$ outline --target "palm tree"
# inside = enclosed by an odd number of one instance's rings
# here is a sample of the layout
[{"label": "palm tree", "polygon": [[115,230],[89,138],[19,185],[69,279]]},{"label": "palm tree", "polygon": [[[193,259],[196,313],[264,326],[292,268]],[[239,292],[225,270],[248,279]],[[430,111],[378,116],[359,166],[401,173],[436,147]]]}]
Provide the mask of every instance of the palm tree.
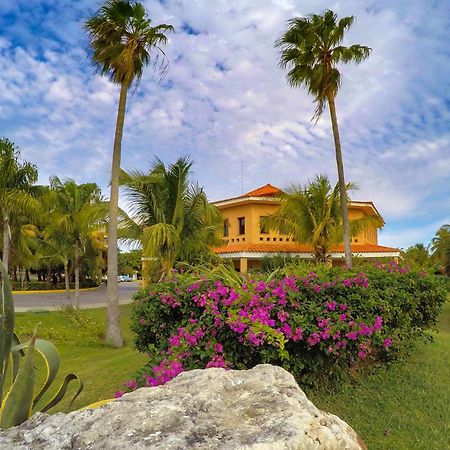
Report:
[{"label": "palm tree", "polygon": [[121,184],[125,189],[127,199],[131,206],[133,218],[125,217],[121,228],[121,234],[126,242],[132,244],[138,243],[143,249],[143,257],[157,258],[162,275],[169,273],[177,261],[191,261],[204,255],[210,254],[210,246],[220,243],[221,216],[219,210],[209,203],[203,189],[188,182],[192,163],[188,158],[181,158],[166,168],[163,162],[157,158],[148,174],[139,171],[121,172]]},{"label": "palm tree", "polygon": [[409,247],[405,250],[401,252],[401,256],[403,260],[407,265],[417,269],[428,269],[432,267],[432,262],[429,250],[423,243],[418,243]]},{"label": "palm tree", "polygon": [[450,277],[450,224],[445,224],[437,231],[435,237],[432,239],[431,246],[433,252],[433,256],[439,261],[446,275]]},{"label": "palm tree", "polygon": [[312,15],[308,17],[300,17],[292,19],[288,22],[288,28],[281,38],[275,43],[281,50],[279,64],[283,69],[290,68],[287,75],[288,83],[293,87],[305,87],[314,98],[317,105],[313,119],[318,120],[328,103],[333,131],[338,174],[343,226],[343,236],[346,264],[350,267],[352,263],[350,231],[342,152],[339,134],[335,103],[335,99],[341,84],[341,74],[336,67],[337,64],[353,62],[359,63],[368,58],[371,50],[369,47],[358,45],[347,47],[340,45],[346,32],[354,22],[354,16],[347,17],[337,20],[337,15],[328,9],[323,15]]},{"label": "palm tree", "polygon": [[109,0],[98,10],[96,14],[85,23],[85,28],[89,36],[93,63],[101,75],[108,75],[113,83],[120,85],[120,93],[112,161],[110,205],[108,232],[108,250],[107,291],[108,299],[106,340],[115,346],[119,347],[123,345],[123,339],[121,335],[118,296],[118,260],[117,233],[119,186],[119,182],[121,158],[121,143],[124,124],[127,94],[133,83],[138,84],[142,76],[144,67],[148,65],[151,61],[161,68],[161,77],[166,67],[165,54],[161,47],[168,41],[165,33],[175,30],[171,25],[162,24],[152,27],[143,5],[137,1],[132,3],[122,0]]},{"label": "palm tree", "polygon": [[74,180],[68,179],[63,182],[57,177],[50,178],[50,186],[53,192],[54,210],[51,216],[50,224],[47,229],[47,233],[54,238],[62,238],[60,250],[65,252],[65,248],[64,239],[67,239],[72,247],[73,263],[75,278],[75,307],[79,308],[79,292],[80,264],[82,255],[87,241],[90,237],[91,233],[102,226],[102,221],[106,216],[107,205],[102,201],[100,188],[95,183],[77,184]]},{"label": "palm tree", "polygon": [[[313,182],[309,182],[305,187],[293,186],[288,193],[282,194],[280,208],[277,213],[266,218],[267,226],[276,229],[281,233],[290,235],[300,243],[308,244],[313,248],[314,260],[318,263],[324,263],[328,261],[330,251],[333,246],[342,242],[342,217],[340,211],[339,183],[332,189],[327,176],[318,175]],[[380,225],[379,218],[367,217],[350,221],[352,235],[367,227]],[[346,187],[346,193],[350,190],[355,189],[355,186],[349,183]]]},{"label": "palm tree", "polygon": [[3,237],[2,256],[4,267],[8,270],[9,259],[11,248],[11,220],[14,215],[19,215],[33,207],[35,207],[34,190],[32,185],[37,181],[38,173],[36,166],[26,161],[20,162],[20,150],[10,141],[6,138],[0,138],[0,220],[3,231]]}]

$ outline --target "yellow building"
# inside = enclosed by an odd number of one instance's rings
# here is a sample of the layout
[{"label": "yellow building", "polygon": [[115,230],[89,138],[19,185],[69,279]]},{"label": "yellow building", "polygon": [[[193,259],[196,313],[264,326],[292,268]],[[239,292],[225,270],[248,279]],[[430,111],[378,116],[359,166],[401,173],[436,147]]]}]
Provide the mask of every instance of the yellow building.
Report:
[{"label": "yellow building", "polygon": [[[242,272],[252,269],[259,268],[262,257],[283,254],[308,260],[313,258],[312,249],[306,245],[297,243],[293,237],[263,228],[261,219],[276,212],[279,207],[281,190],[268,184],[264,186],[237,197],[214,202],[222,213],[224,222],[223,245],[214,249],[215,253],[224,258],[231,258],[234,262],[236,268]],[[352,252],[354,256],[366,258],[378,258],[385,257],[398,258],[400,254],[398,249],[378,245],[378,230],[376,226],[372,226],[359,234],[352,239]],[[384,225],[384,221],[372,202],[361,202],[351,201],[348,206],[350,219],[373,215],[379,216]],[[344,262],[344,250],[342,244],[331,250],[331,258],[334,264],[338,264]]]}]

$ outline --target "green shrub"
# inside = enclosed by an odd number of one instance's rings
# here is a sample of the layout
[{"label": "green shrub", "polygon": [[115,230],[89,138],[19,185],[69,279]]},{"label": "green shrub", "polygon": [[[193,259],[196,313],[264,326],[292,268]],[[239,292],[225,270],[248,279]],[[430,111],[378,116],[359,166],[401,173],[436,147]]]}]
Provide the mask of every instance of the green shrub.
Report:
[{"label": "green shrub", "polygon": [[445,288],[437,277],[417,272],[409,272],[395,264],[390,264],[368,269],[365,273],[323,266],[319,268],[319,273],[261,276],[251,275],[241,281],[241,285],[227,285],[220,281],[202,279],[192,282],[192,276],[177,275],[173,280],[154,285],[149,291],[140,291],[135,297],[132,324],[137,349],[150,355],[149,362],[136,379],[127,384],[127,390],[138,386],[163,384],[182,370],[215,366],[238,368],[248,368],[260,363],[277,364],[290,371],[303,383],[313,384],[320,377],[339,380],[352,369],[401,357],[417,338],[426,336],[429,329],[433,328],[446,297]]}]

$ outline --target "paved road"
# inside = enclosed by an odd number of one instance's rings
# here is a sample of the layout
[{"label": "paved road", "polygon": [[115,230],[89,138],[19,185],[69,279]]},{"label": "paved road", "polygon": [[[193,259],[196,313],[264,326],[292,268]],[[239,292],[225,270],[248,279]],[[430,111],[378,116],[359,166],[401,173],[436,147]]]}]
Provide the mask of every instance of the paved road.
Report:
[{"label": "paved road", "polygon": [[[74,300],[74,292],[70,293],[70,299],[67,299],[66,294],[61,292],[55,293],[50,292],[39,294],[15,294],[14,297],[15,308],[17,312],[33,309],[50,309],[48,310],[58,309],[63,304],[71,304]],[[94,290],[80,291],[80,306],[83,308],[101,307],[106,305],[106,286],[104,285]],[[134,292],[138,290],[140,286],[140,282],[124,282],[119,284],[119,302],[122,304],[129,303]]]}]

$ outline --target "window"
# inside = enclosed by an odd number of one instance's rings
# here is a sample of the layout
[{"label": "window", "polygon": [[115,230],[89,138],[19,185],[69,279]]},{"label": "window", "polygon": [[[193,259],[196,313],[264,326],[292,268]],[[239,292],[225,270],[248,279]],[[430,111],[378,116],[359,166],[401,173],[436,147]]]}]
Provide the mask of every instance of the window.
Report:
[{"label": "window", "polygon": [[229,235],[229,220],[227,219],[226,218],[223,222],[223,235],[224,237],[228,237]]},{"label": "window", "polygon": [[245,234],[245,217],[239,217],[238,220],[238,224],[239,234],[241,235]]},{"label": "window", "polygon": [[263,234],[268,234],[269,232],[267,225],[265,224],[266,216],[260,216],[260,233]]}]

